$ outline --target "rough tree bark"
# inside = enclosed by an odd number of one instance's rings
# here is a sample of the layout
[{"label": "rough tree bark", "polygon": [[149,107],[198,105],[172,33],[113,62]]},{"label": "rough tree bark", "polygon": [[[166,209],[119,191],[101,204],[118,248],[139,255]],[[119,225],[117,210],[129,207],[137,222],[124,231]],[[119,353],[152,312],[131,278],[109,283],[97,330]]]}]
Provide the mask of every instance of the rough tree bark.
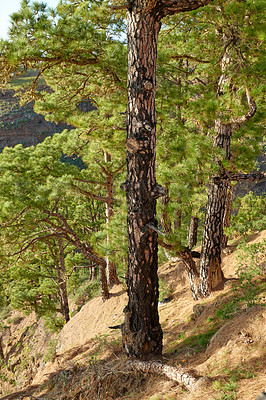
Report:
[{"label": "rough tree bark", "polygon": [[150,373],[154,374],[163,375],[169,379],[180,384],[190,391],[194,390],[197,387],[202,386],[207,384],[208,379],[206,378],[198,377],[190,371],[181,367],[174,367],[157,362],[153,361],[152,362],[146,361],[130,361],[129,366],[133,369],[142,371],[146,373]]},{"label": "rough tree bark", "polygon": [[128,4],[127,17],[128,61],[128,96],[127,119],[127,179],[121,187],[126,190],[128,215],[128,290],[129,300],[125,310],[125,321],[122,327],[123,344],[127,354],[139,357],[144,357],[149,354],[162,354],[162,333],[158,313],[158,278],[157,274],[158,262],[157,232],[150,226],[157,227],[156,212],[156,198],[165,195],[163,188],[156,183],[155,172],[156,121],[155,98],[156,72],[157,40],[161,25],[161,18],[167,15],[195,9],[209,3],[210,0],[188,0],[178,2],[169,0],[133,0]]},{"label": "rough tree bark", "polygon": [[[210,292],[222,285],[224,280],[224,277],[221,266],[221,255],[223,236],[223,226],[225,215],[227,193],[227,189],[233,176],[221,166],[220,173],[218,176],[212,178],[209,190],[208,197],[207,207],[204,226],[202,248],[200,262],[200,279],[199,290],[202,297],[208,296]],[[253,117],[256,112],[256,105],[254,101],[250,96],[247,89],[246,94],[249,107],[248,113],[243,116],[237,118],[233,118],[229,123],[223,123],[219,118],[215,122],[215,126],[217,134],[213,145],[224,150],[225,160],[230,160],[230,147],[232,134],[243,124]],[[226,63],[228,64],[228,54]]]},{"label": "rough tree bark", "polygon": [[127,176],[126,185],[128,216],[128,238],[129,242],[128,261],[129,265],[128,276],[128,289],[129,301],[125,311],[125,322],[122,328],[123,344],[127,354],[141,357],[148,353],[161,354],[162,350],[162,332],[159,320],[158,310],[157,241],[157,232],[147,225],[157,226],[156,213],[156,198],[164,193],[161,187],[156,184],[155,173],[155,147],[156,143],[155,134],[156,119],[155,102],[155,78],[157,43],[160,26],[160,22],[156,16],[149,12],[143,13],[138,8],[143,4],[135,4],[128,13],[128,123],[127,152]]}]

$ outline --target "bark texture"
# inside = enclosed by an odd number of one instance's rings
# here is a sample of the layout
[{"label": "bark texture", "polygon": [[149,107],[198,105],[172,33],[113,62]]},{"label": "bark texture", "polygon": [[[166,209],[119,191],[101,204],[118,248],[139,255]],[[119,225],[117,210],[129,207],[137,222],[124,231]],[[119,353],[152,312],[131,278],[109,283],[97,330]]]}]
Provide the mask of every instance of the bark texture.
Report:
[{"label": "bark texture", "polygon": [[147,373],[151,373],[165,376],[169,379],[182,385],[188,390],[193,390],[197,384],[202,378],[197,377],[190,371],[181,367],[174,367],[163,364],[155,361],[151,362],[139,361],[130,361],[130,367],[134,369],[142,371]]},{"label": "bark texture", "polygon": [[208,201],[205,219],[200,265],[200,290],[201,296],[205,297],[222,282],[224,278],[221,266],[221,246],[223,235],[223,223],[227,186],[224,180],[217,176],[211,183],[208,196]]},{"label": "bark texture", "polygon": [[157,232],[147,225],[157,226],[156,213],[156,199],[163,191],[161,187],[156,184],[155,173],[155,147],[156,143],[155,132],[156,122],[155,99],[155,77],[157,42],[160,27],[160,23],[155,16],[148,12],[144,15],[135,9],[128,12],[128,122],[127,155],[128,164],[126,185],[128,213],[128,238],[129,242],[128,261],[129,265],[128,276],[128,289],[129,301],[125,311],[125,321],[122,329],[123,343],[127,354],[142,357],[149,353],[162,354],[162,332],[159,321],[158,309],[157,244]]}]

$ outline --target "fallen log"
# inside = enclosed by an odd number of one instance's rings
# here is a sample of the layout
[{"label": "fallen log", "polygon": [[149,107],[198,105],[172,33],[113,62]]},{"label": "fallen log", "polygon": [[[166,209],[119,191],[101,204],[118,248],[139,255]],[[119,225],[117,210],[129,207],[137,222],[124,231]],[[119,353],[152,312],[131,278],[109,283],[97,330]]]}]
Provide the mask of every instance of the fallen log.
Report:
[{"label": "fallen log", "polygon": [[154,361],[141,361],[136,360],[132,361],[127,362],[131,368],[137,370],[147,373],[162,375],[166,376],[167,378],[184,386],[187,390],[192,391],[197,387],[197,390],[201,386],[206,386],[208,380],[204,377],[197,377],[192,373],[186,369],[179,367],[174,367],[167,365]]}]

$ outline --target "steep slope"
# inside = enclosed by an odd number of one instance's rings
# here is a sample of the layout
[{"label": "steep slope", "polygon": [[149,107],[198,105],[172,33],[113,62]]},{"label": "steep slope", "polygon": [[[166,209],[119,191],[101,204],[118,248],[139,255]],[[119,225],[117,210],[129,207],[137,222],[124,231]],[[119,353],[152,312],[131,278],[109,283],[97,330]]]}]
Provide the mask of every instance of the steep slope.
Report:
[{"label": "steep slope", "polygon": [[[239,307],[231,318],[224,319],[217,316],[217,311],[222,310],[225,304],[230,306],[237,293],[232,290],[235,281],[237,264],[235,245],[231,245],[224,254],[223,269],[228,280],[223,290],[214,293],[204,301],[193,302],[185,270],[181,263],[167,263],[159,268],[160,281],[164,283],[165,296],[170,297],[172,301],[160,304],[160,317],[164,333],[164,353],[161,359],[163,363],[177,367],[181,366],[197,376],[207,376],[209,380],[207,385],[192,394],[183,390],[181,386],[163,377],[132,370],[130,364],[123,354],[119,330],[110,330],[109,326],[117,325],[123,321],[123,309],[127,301],[125,289],[121,284],[113,289],[111,299],[103,303],[101,298],[96,298],[87,303],[65,326],[56,340],[57,348],[49,362],[39,362],[39,366],[34,368],[32,372],[31,386],[15,393],[15,386],[12,395],[3,395],[2,399],[36,398],[46,400],[59,400],[129,399],[133,397],[137,400],[151,400],[226,399],[253,400],[266,387],[265,374],[266,361],[265,354],[266,322],[265,310],[261,304],[247,308],[244,303],[239,303]],[[251,237],[249,243],[257,243],[266,238],[266,230]],[[266,260],[261,257],[262,271]],[[264,284],[262,277],[258,285]]]}]

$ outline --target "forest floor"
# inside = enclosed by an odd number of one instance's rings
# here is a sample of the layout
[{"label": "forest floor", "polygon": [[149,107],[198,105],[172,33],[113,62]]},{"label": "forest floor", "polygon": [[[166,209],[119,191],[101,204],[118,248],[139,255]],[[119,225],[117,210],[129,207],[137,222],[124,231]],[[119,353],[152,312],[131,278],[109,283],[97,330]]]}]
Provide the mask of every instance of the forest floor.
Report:
[{"label": "forest floor", "polygon": [[[159,304],[160,319],[164,333],[163,346],[163,354],[159,361],[176,368],[183,367],[190,373],[200,377],[207,377],[208,381],[202,386],[192,392],[187,391],[180,385],[162,376],[146,373],[132,369],[130,361],[123,353],[120,330],[111,330],[110,326],[120,324],[123,320],[123,309],[128,301],[124,285],[113,287],[111,299],[105,302],[99,297],[93,299],[84,305],[81,309],[64,327],[59,335],[48,336],[42,322],[36,320],[33,314],[27,317],[15,311],[11,317],[13,321],[2,340],[7,343],[4,352],[9,358],[6,368],[0,371],[0,390],[2,400],[95,400],[128,399],[143,400],[231,400],[254,400],[266,387],[266,341],[266,318],[265,309],[261,303],[247,307],[247,302],[251,300],[240,296],[240,289],[234,291],[234,285],[238,283],[236,274],[238,262],[237,253],[237,242],[232,242],[223,255],[223,272],[228,280],[222,290],[212,293],[210,297],[199,301],[193,301],[186,273],[181,263],[167,262],[159,267],[159,274],[162,296],[171,301]],[[248,245],[266,240],[266,230],[248,237]],[[261,257],[261,268],[264,272],[257,284],[260,288],[260,296],[263,296],[263,277],[265,286],[265,255]]]}]

